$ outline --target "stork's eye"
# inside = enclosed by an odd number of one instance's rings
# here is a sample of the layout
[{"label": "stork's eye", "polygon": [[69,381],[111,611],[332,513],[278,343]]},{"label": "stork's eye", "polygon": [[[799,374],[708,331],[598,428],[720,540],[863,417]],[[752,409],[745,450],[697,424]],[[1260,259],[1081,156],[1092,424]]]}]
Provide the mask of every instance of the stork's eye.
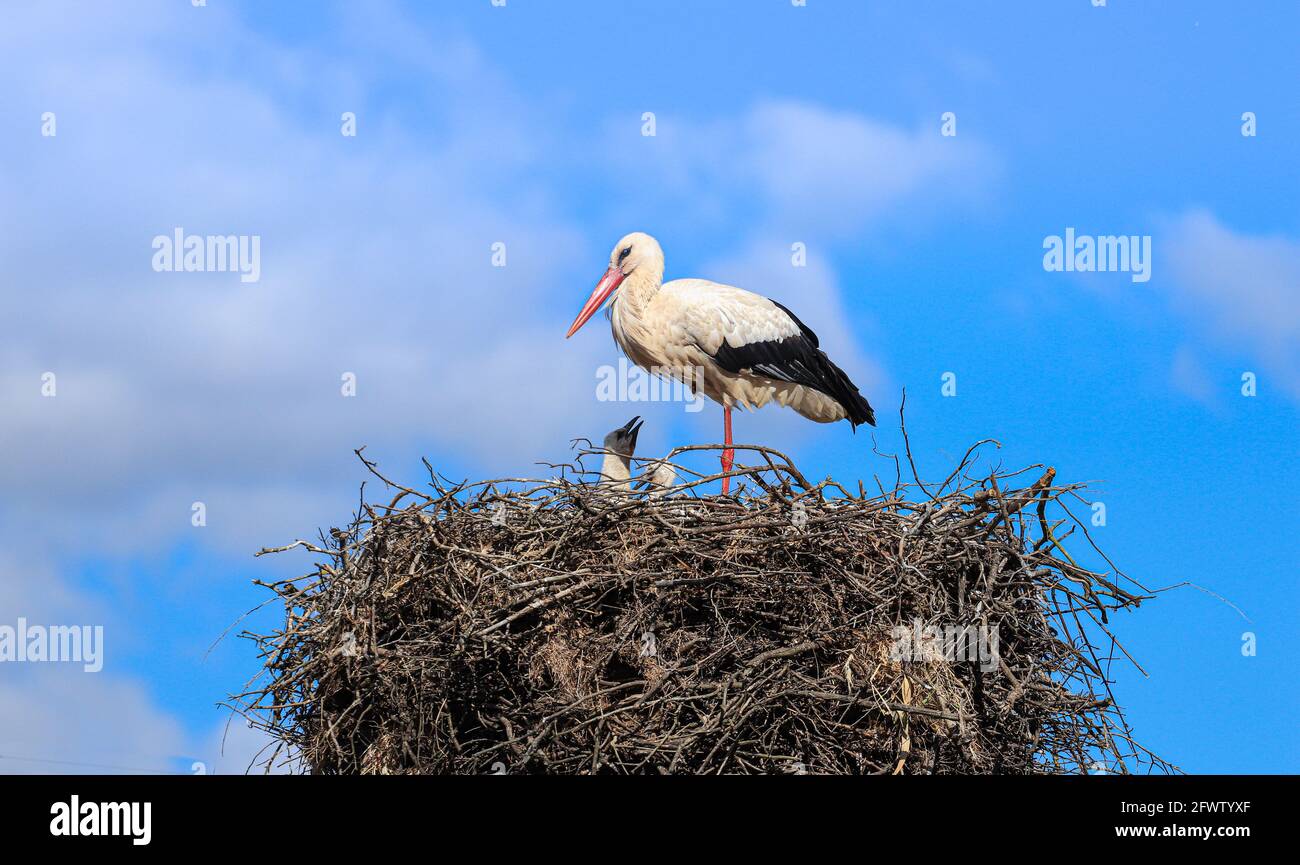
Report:
[{"label": "stork's eye", "polygon": [[630,254],[631,250],[630,246],[623,249],[619,254],[618,259],[618,263],[622,263],[626,257]]}]

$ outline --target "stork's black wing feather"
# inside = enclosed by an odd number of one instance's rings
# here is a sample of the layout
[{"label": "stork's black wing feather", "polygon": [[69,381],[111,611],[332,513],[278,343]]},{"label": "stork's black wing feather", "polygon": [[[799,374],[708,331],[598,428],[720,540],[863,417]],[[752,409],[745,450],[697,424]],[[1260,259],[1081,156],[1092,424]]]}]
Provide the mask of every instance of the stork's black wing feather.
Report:
[{"label": "stork's black wing feather", "polygon": [[863,423],[875,426],[875,412],[846,374],[821,351],[816,334],[784,306],[773,301],[799,328],[799,333],[782,339],[749,343],[734,347],[724,340],[713,357],[722,368],[733,373],[748,371],[774,379],[808,387],[833,398],[843,406],[853,427]]}]

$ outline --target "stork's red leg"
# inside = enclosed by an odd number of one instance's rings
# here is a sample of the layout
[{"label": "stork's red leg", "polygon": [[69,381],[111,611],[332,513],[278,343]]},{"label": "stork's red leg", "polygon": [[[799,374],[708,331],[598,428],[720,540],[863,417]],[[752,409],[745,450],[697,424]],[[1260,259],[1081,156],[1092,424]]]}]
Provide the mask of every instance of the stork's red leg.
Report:
[{"label": "stork's red leg", "polygon": [[[731,407],[724,404],[724,447],[721,462],[723,472],[730,472],[733,466],[734,454],[732,436]],[[722,482],[722,492],[724,496],[729,494],[730,477],[723,477]]]}]

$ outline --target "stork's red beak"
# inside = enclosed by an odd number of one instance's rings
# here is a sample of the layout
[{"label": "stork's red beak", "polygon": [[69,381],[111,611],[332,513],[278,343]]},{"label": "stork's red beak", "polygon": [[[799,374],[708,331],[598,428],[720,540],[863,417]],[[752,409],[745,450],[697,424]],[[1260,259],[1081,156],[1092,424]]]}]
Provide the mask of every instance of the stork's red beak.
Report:
[{"label": "stork's red beak", "polygon": [[570,337],[575,333],[597,312],[612,293],[618,288],[625,276],[621,269],[612,265],[604,274],[566,334],[566,339]]}]

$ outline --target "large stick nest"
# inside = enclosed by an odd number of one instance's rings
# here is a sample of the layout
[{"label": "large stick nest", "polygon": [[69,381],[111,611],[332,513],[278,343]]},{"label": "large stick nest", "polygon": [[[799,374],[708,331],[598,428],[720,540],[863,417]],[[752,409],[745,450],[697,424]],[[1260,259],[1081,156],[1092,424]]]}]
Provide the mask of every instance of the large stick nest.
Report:
[{"label": "large stick nest", "polygon": [[[759,466],[735,469],[738,495],[703,495],[718,482],[676,465],[683,483],[666,496],[613,488],[583,464],[596,452],[586,450],[552,479],[451,483],[431,470],[425,492],[382,479],[397,495],[384,506],[363,502],[351,525],[270,552],[305,546],[320,559],[310,575],[267,585],[284,600],[284,630],[254,635],[266,668],[232,704],[277,740],[278,759],[290,753],[304,770],[320,773],[1048,773],[1164,771],[1172,768],[1136,744],[1110,691],[1110,665],[1121,651],[1105,624],[1112,612],[1137,606],[1147,595],[1111,567],[1105,575],[1080,567],[1061,545],[1067,537],[1092,544],[1067,505],[1079,506],[1081,485],[1057,485],[1053,469],[974,472],[973,450],[941,485],[896,481],[872,495],[827,481],[813,485],[778,451],[749,447]],[[956,631],[984,637],[985,657],[968,645],[914,639]]]}]

